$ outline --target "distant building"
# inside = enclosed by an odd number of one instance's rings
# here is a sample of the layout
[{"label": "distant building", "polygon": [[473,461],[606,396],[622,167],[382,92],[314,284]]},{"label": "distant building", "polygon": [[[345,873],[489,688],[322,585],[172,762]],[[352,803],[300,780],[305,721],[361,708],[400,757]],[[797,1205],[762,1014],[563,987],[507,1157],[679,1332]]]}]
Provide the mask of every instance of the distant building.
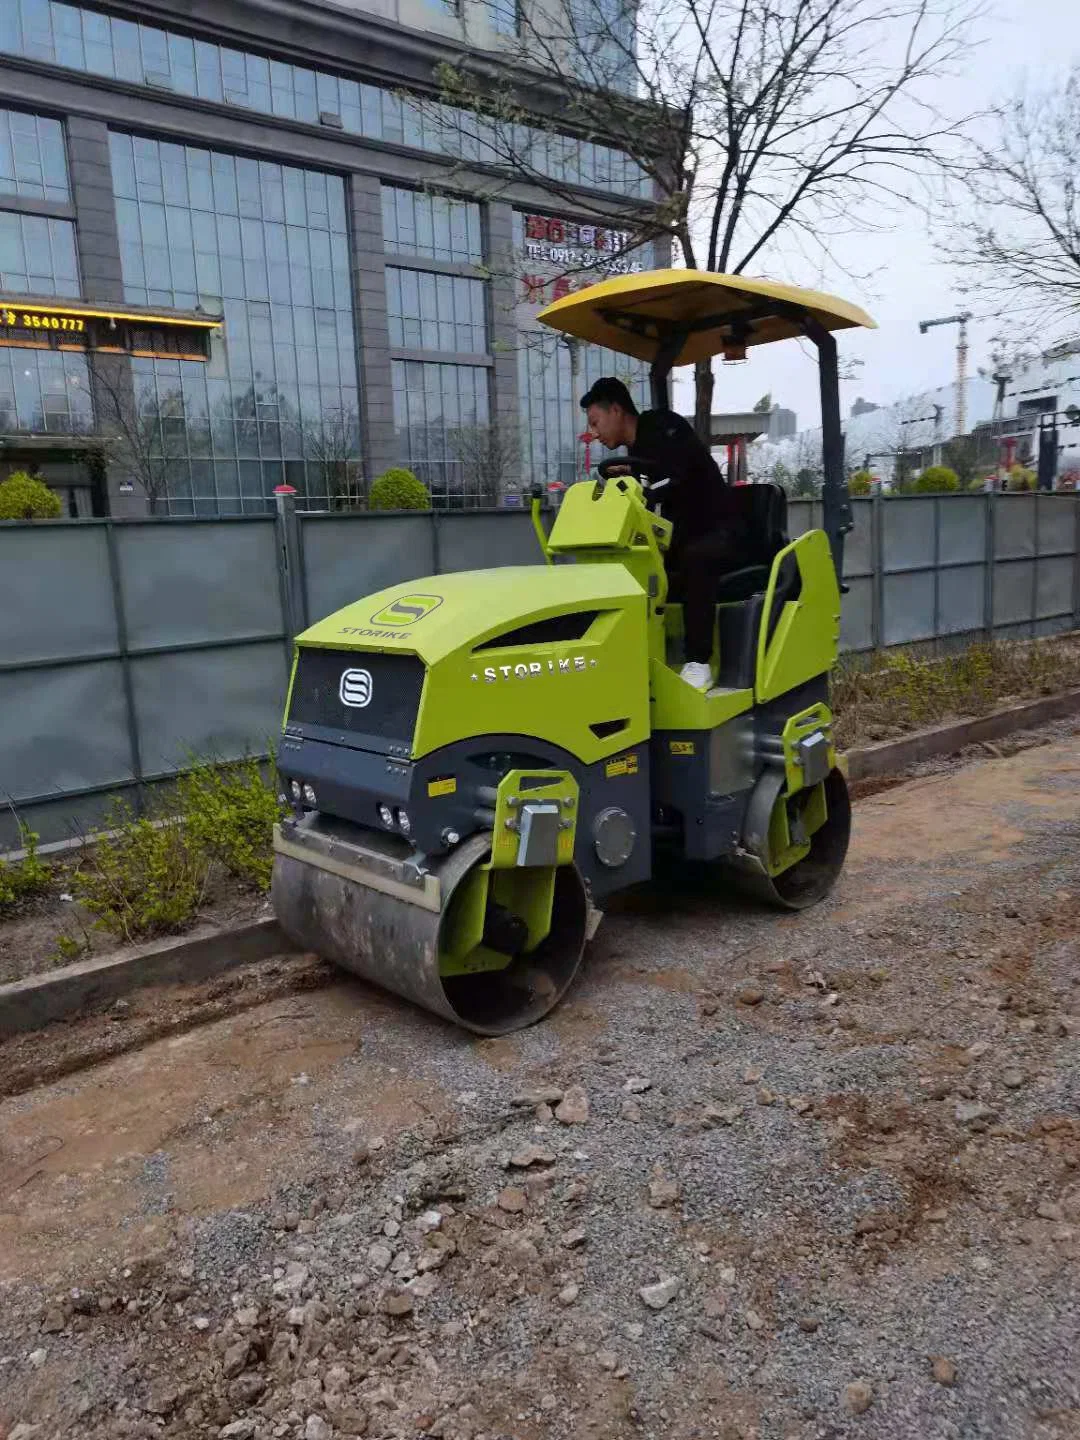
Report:
[{"label": "distant building", "polygon": [[[491,497],[461,450],[467,436],[521,434],[521,459],[507,479],[574,479],[583,392],[600,375],[619,373],[643,402],[649,390],[645,365],[591,345],[574,352],[535,320],[540,306],[591,280],[668,263],[664,246],[628,250],[629,224],[654,187],[650,176],[620,144],[614,110],[611,134],[584,134],[543,70],[528,72],[516,62],[521,30],[538,0],[0,0],[0,473],[34,464],[76,513],[145,513],[148,465],[165,488],[156,507],[176,514],[272,513],[275,487],[287,482],[307,509],[348,503],[358,480],[406,464],[428,485],[437,508],[487,504]],[[436,75],[441,63],[493,75],[512,70],[515,96],[539,121],[514,123],[516,139],[551,183],[549,204],[499,149],[496,120],[444,102]],[[600,62],[621,88],[632,89],[634,7],[615,6],[609,37],[624,36]]]},{"label": "distant building", "polygon": [[777,441],[795,435],[797,431],[797,414],[792,410],[779,406],[773,406],[768,414],[768,423],[767,438],[771,441]]},{"label": "distant building", "polygon": [[881,409],[879,405],[865,400],[861,397],[858,397],[852,406],[850,413],[852,418],[857,418],[863,415],[873,413]]}]

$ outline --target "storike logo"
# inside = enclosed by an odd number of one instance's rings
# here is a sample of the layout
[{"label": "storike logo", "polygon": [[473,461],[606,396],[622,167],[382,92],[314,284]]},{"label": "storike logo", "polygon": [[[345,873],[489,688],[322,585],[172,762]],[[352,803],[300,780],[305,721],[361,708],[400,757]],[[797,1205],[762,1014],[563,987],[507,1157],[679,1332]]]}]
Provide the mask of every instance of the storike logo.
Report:
[{"label": "storike logo", "polygon": [[409,593],[399,597],[373,615],[370,620],[373,625],[388,627],[401,627],[416,624],[443,603],[442,597],[430,594],[419,594]]},{"label": "storike logo", "polygon": [[485,667],[482,672],[472,674],[471,679],[475,681],[481,678],[489,684],[501,679],[525,679],[538,677],[547,674],[566,675],[596,667],[598,662],[595,658],[586,659],[583,655],[546,660],[546,664],[540,661],[520,662],[516,664]]},{"label": "storike logo", "polygon": [[342,673],[339,685],[339,697],[343,704],[352,708],[364,708],[370,704],[373,693],[373,683],[371,673],[365,669],[349,668]]}]

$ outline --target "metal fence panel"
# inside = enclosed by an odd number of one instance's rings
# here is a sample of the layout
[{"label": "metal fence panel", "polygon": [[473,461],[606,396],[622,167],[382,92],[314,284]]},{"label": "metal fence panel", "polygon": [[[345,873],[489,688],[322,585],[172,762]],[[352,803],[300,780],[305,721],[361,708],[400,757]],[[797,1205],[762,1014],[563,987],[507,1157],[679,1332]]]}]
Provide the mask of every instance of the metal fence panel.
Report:
[{"label": "metal fence panel", "polygon": [[1070,555],[1065,557],[1044,558],[1037,561],[1036,594],[1035,614],[1038,619],[1057,617],[1072,617],[1074,561]]},{"label": "metal fence panel", "polygon": [[845,579],[872,574],[874,567],[873,553],[874,549],[873,527],[875,506],[873,500],[857,499],[852,502],[853,529],[845,539],[843,572]]},{"label": "metal fence panel", "polygon": [[1064,615],[1047,619],[1037,620],[1031,628],[1032,635],[1037,638],[1063,633],[1071,630],[1075,627],[1072,618]]},{"label": "metal fence panel", "polygon": [[108,791],[86,794],[58,791],[57,798],[30,807],[23,805],[17,815],[9,809],[0,811],[0,855],[23,847],[18,824],[20,820],[29,825],[43,845],[86,835],[106,828],[117,799],[124,793],[124,785],[118,784]]},{"label": "metal fence panel", "polygon": [[[263,752],[277,732],[287,679],[286,624],[314,620],[390,584],[463,568],[536,563],[539,557],[527,513],[307,516],[286,520],[95,522],[0,526],[0,799],[11,798],[46,841],[102,823],[112,791],[124,790],[137,799],[140,784],[184,764],[190,753],[223,757]],[[1054,633],[1080,623],[1080,498],[1066,495],[861,498],[853,502],[854,530],[847,536],[841,646],[846,651],[935,640],[942,649],[989,628],[1001,640]],[[820,504],[798,499],[788,506],[791,535],[821,524]],[[0,807],[0,850],[17,842],[13,816]],[[292,557],[287,586],[284,555]]]},{"label": "metal fence panel", "polygon": [[937,519],[939,527],[938,558],[940,564],[945,565],[985,561],[987,533],[986,520],[987,497],[983,495],[952,496],[939,499]]},{"label": "metal fence panel", "polygon": [[938,573],[938,608],[937,629],[940,636],[966,633],[981,630],[984,625],[985,599],[985,565],[965,565],[961,567],[942,568]]},{"label": "metal fence panel", "polygon": [[995,559],[1010,559],[1034,556],[1036,552],[1036,496],[1029,494],[1001,494],[994,497],[995,519]]},{"label": "metal fence panel", "polygon": [[69,792],[131,779],[132,769],[121,664],[117,660],[51,668],[34,668],[7,673],[0,683],[0,798],[18,803],[34,797]]},{"label": "metal fence panel", "polygon": [[74,524],[0,525],[0,664],[114,652],[117,639],[105,526]]},{"label": "metal fence panel", "polygon": [[506,512],[482,514],[444,514],[438,517],[438,548],[440,573],[498,566],[539,564],[543,560],[529,515],[521,513]]},{"label": "metal fence panel", "polygon": [[920,568],[928,569],[934,566],[936,502],[931,496],[884,501],[883,510],[885,568],[887,572],[908,571]]},{"label": "metal fence panel", "polygon": [[804,533],[812,527],[812,503],[808,500],[795,500],[788,503],[788,534],[793,539]]},{"label": "metal fence panel", "polygon": [[1074,555],[1077,550],[1077,535],[1080,506],[1075,495],[1039,493],[1035,496],[1037,521],[1038,550],[1039,556],[1054,555]]},{"label": "metal fence panel", "polygon": [[883,642],[887,646],[913,643],[933,638],[935,631],[935,590],[932,574],[917,572],[885,575],[882,588],[883,600],[883,617],[882,622]]},{"label": "metal fence panel", "polygon": [[129,646],[136,650],[259,636],[279,636],[283,633],[274,521],[268,517],[217,522],[117,525],[116,540]]},{"label": "metal fence panel", "polygon": [[[1015,560],[1006,562],[1000,562],[995,566],[994,587],[993,622],[995,629],[1031,621],[1033,617],[1034,583],[1034,561]],[[1034,530],[1032,525],[1031,536],[1033,541]],[[1032,520],[1035,512],[1030,512]]]},{"label": "metal fence panel", "polygon": [[193,757],[231,759],[250,753],[265,753],[279,732],[287,682],[287,669],[281,644],[272,641],[223,649],[183,651],[136,658],[132,663],[134,705],[140,737],[144,773],[154,775],[184,767]]},{"label": "metal fence panel", "polygon": [[842,597],[842,608],[840,634],[840,648],[846,652],[864,651],[873,648],[873,581],[871,577],[856,578],[849,579],[849,592]]},{"label": "metal fence panel", "polygon": [[433,575],[437,571],[433,522],[430,514],[411,516],[300,516],[308,622],[314,622],[355,601],[397,582]]}]

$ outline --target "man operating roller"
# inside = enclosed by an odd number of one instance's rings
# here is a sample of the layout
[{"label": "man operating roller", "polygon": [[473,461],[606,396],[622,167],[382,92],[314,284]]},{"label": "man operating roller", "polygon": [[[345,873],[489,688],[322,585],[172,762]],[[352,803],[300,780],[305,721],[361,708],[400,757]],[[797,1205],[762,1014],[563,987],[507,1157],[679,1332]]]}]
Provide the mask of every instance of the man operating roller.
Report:
[{"label": "man operating roller", "polygon": [[711,664],[715,615],[714,604],[718,575],[738,567],[741,545],[726,485],[716,462],[688,422],[674,411],[657,409],[639,413],[625,384],[612,377],[597,380],[581,401],[591,435],[608,449],[625,448],[630,456],[649,463],[652,485],[648,503],[674,525],[667,563],[672,582],[669,598],[684,603],[685,660],[680,677],[698,689],[707,691],[714,682]]}]

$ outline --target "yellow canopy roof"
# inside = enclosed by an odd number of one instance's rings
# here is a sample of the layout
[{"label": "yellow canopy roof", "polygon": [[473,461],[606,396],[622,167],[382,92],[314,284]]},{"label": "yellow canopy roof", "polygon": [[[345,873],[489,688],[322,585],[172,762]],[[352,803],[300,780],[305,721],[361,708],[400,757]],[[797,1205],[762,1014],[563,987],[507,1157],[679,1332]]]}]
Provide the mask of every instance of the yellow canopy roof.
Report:
[{"label": "yellow canopy roof", "polygon": [[733,337],[748,345],[763,344],[802,335],[795,312],[807,313],[829,330],[858,327],[876,328],[875,323],[862,309],[830,295],[760,279],[691,270],[661,269],[606,280],[553,302],[539,313],[538,319],[552,328],[650,363],[673,330],[691,327],[672,365],[684,365],[719,354]]}]

